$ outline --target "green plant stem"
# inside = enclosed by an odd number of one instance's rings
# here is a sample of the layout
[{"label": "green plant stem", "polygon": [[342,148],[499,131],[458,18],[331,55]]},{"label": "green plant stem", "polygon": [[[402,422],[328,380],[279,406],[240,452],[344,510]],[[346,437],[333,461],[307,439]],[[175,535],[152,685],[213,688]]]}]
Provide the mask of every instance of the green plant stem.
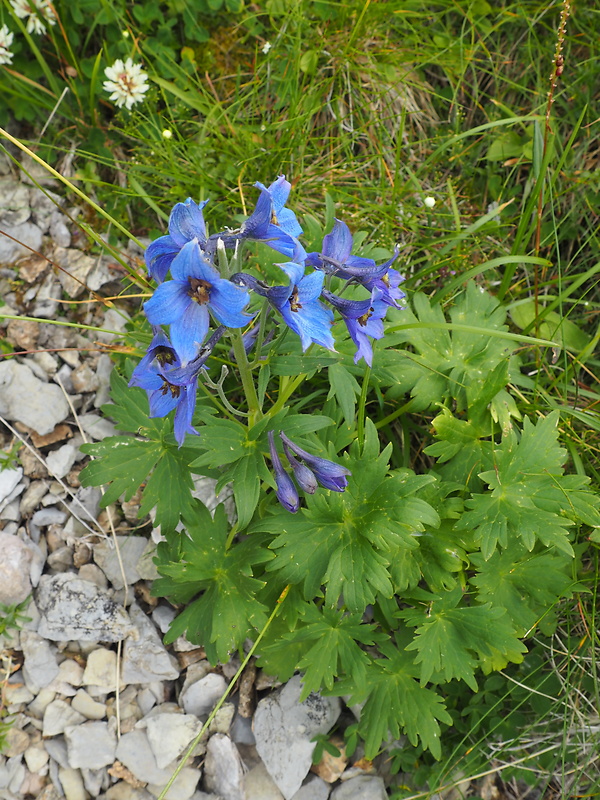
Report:
[{"label": "green plant stem", "polygon": [[369,387],[371,372],[371,367],[367,366],[364,374],[361,393],[358,406],[357,415],[357,435],[360,448],[362,453],[364,443],[364,436],[365,416],[366,400]]},{"label": "green plant stem", "polygon": [[163,800],[179,774],[191,756],[196,747],[214,719],[217,713],[233,689],[257,648],[260,642],[274,620],[290,590],[291,585],[287,585],[281,593],[271,614],[227,688],[215,706],[202,728],[192,742],[173,774],[157,799],[158,800]]},{"label": "green plant stem", "polygon": [[282,410],[289,398],[307,377],[308,376],[304,373],[297,376],[283,387],[280,392],[277,401],[271,408],[268,413],[269,417],[274,417],[278,412]]},{"label": "green plant stem", "polygon": [[251,370],[246,354],[240,328],[231,331],[231,337],[234,354],[239,371],[248,406],[249,422],[250,427],[260,420],[263,416],[253,379]]}]

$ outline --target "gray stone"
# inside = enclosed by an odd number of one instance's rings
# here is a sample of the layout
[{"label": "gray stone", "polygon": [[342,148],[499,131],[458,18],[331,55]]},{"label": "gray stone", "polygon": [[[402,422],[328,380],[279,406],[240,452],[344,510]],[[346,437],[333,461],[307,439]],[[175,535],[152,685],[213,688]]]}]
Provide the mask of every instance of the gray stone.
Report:
[{"label": "gray stone", "polygon": [[29,746],[24,754],[24,760],[30,772],[44,775],[47,774],[47,764],[49,759],[49,755],[42,742],[38,742]]},{"label": "gray stone", "polygon": [[42,243],[42,232],[37,225],[29,221],[14,225],[3,225],[3,231],[9,234],[14,238],[10,239],[6,236],[0,236],[0,263],[5,265],[13,263],[23,256],[31,254],[31,250],[40,251]]},{"label": "gray stone", "polygon": [[44,638],[32,631],[22,630],[20,638],[22,651],[24,656],[23,673],[27,687],[36,695],[41,688],[47,687],[59,675],[59,667],[56,661],[55,649]]},{"label": "gray stone", "polygon": [[110,376],[112,372],[113,365],[109,355],[103,354],[98,360],[96,371],[99,383],[99,387],[93,404],[96,409],[110,401]]},{"label": "gray stone", "polygon": [[299,790],[293,796],[291,800],[325,800],[329,797],[331,786],[316,775],[312,775],[307,778]]},{"label": "gray stone", "polygon": [[98,797],[102,791],[109,788],[111,779],[105,766],[104,768],[97,770],[82,768],[81,771],[86,791],[93,797]]},{"label": "gray stone", "polygon": [[33,524],[43,528],[54,524],[63,524],[67,518],[67,513],[54,506],[44,508],[40,509],[34,513],[32,520]]},{"label": "gray stone", "polygon": [[169,780],[172,770],[164,769],[158,767],[147,736],[143,730],[135,729],[130,732],[121,736],[116,749],[116,758],[123,764],[140,780],[157,785],[164,785]]},{"label": "gray stone", "polygon": [[82,680],[83,685],[95,687],[96,691],[100,690],[104,693],[115,691],[117,675],[117,654],[115,651],[100,647],[89,653],[85,669]]},{"label": "gray stone", "polygon": [[54,212],[51,216],[50,221],[50,234],[54,243],[63,248],[68,248],[71,243],[71,235],[69,230],[62,217],[58,212]]},{"label": "gray stone", "polygon": [[109,308],[105,314],[103,326],[107,332],[98,332],[97,337],[99,341],[108,343],[118,338],[118,335],[124,332],[127,324],[130,320],[129,314],[124,310],[116,308]]},{"label": "gray stone", "polygon": [[238,714],[235,717],[231,726],[229,735],[236,744],[250,745],[254,746],[256,742],[252,728],[252,722],[250,718],[243,717]]},{"label": "gray stone", "polygon": [[59,448],[49,453],[47,457],[47,466],[50,473],[57,478],[63,478],[69,473],[78,455],[77,450],[72,444],[64,444]]},{"label": "gray stone", "polygon": [[63,699],[54,699],[46,708],[43,719],[43,735],[48,737],[55,736],[64,732],[66,727],[79,724],[85,721],[85,717],[73,709]]},{"label": "gray stone", "polygon": [[312,764],[312,754],[316,744],[312,740],[314,736],[328,732],[336,722],[341,710],[340,698],[323,697],[312,692],[303,703],[299,702],[302,689],[301,677],[297,674],[282,689],[260,701],[257,707],[253,724],[257,751],[286,800],[290,800],[300,787]]},{"label": "gray stone", "polygon": [[388,800],[388,795],[386,791],[384,782],[381,778],[376,776],[362,775],[350,779],[344,782],[334,789],[331,795],[331,800]]},{"label": "gray stone", "polygon": [[[117,544],[127,584],[131,585],[141,579],[137,567],[140,558],[147,546],[148,540],[141,536],[117,536]],[[123,577],[116,549],[112,539],[99,541],[94,547],[94,559],[96,563],[103,571],[113,587],[119,589],[124,587]]]},{"label": "gray stone", "polygon": [[43,382],[36,378],[30,368],[13,360],[0,362],[0,414],[9,420],[18,421],[32,428],[40,435],[45,435],[54,430],[55,426],[69,415],[70,409],[62,391],[58,386]]},{"label": "gray stone", "polygon": [[31,592],[30,569],[33,557],[32,549],[16,536],[0,532],[0,602],[4,605],[11,605],[23,602]]},{"label": "gray stone", "polygon": [[92,413],[79,415],[79,421],[84,432],[91,438],[97,440],[101,440],[105,438],[116,434],[116,428],[115,424],[100,415]]},{"label": "gray stone", "polygon": [[23,470],[20,466],[16,468],[8,468],[0,470],[0,504],[7,498],[13,499],[11,496],[16,487],[19,485],[23,476]]},{"label": "gray stone", "polygon": [[[166,800],[188,800],[194,796],[195,789],[201,776],[201,772],[196,769],[188,767],[184,767],[178,775],[174,782],[164,796]],[[158,797],[164,789],[164,784],[158,785],[149,783],[146,788],[154,797]]]},{"label": "gray stone", "polygon": [[51,758],[61,767],[65,769],[69,767],[68,760],[67,746],[62,736],[57,736],[44,742],[47,751]]},{"label": "gray stone", "polygon": [[104,718],[107,712],[107,708],[105,704],[95,700],[83,689],[78,689],[71,702],[72,708],[79,712],[88,719],[93,720],[99,720]]},{"label": "gray stone", "polygon": [[59,303],[55,298],[60,297],[61,292],[61,288],[53,273],[51,272],[44,278],[36,296],[36,301],[31,316],[36,317],[53,318],[56,314]]},{"label": "gray stone", "polygon": [[169,606],[163,605],[159,605],[152,611],[152,619],[158,627],[160,631],[164,634],[169,630],[170,625],[177,614],[176,610]]},{"label": "gray stone", "polygon": [[138,633],[137,640],[130,638],[125,642],[122,670],[122,680],[126,683],[135,683],[148,684],[156,681],[173,680],[179,677],[179,670],[176,665],[175,659],[168,653],[151,621],[136,603],[132,603],[129,611],[131,620]]},{"label": "gray stone", "polygon": [[215,734],[208,742],[205,763],[205,783],[207,788],[219,795],[225,800],[244,800],[243,789],[243,782],[245,769],[235,744],[226,736],[222,734]]},{"label": "gray stone", "polygon": [[81,774],[77,769],[60,767],[58,771],[58,778],[62,787],[66,800],[87,800],[88,798],[83,782]]},{"label": "gray stone", "polygon": [[[55,247],[53,254],[53,258],[62,268],[58,276],[60,282],[63,289],[69,297],[76,298],[86,290],[88,277],[98,262],[98,258],[87,255],[81,251],[76,249],[68,249],[61,247]],[[89,288],[99,288],[99,286],[93,287],[89,286]]]},{"label": "gray stone", "polygon": [[[25,777],[25,768],[22,763],[22,756],[17,756],[0,761],[0,790],[6,789],[16,795],[19,791]],[[12,800],[9,794],[7,800]]]},{"label": "gray stone", "polygon": [[11,177],[4,177],[0,179],[0,220],[2,229],[6,231],[6,226],[13,226],[21,224],[30,219],[31,213],[29,194],[28,188],[20,182]]},{"label": "gray stone", "polygon": [[28,516],[37,508],[40,503],[42,498],[47,494],[48,488],[48,483],[41,481],[32,481],[20,500],[20,512],[22,516]]},{"label": "gray stone", "polygon": [[254,767],[245,775],[243,784],[244,786],[244,800],[284,800],[283,796],[269,774],[264,764],[261,763]]},{"label": "gray stone", "polygon": [[142,721],[146,726],[147,737],[158,767],[163,769],[180,756],[200,730],[202,726],[200,722],[195,716],[175,713],[158,713]]},{"label": "gray stone", "polygon": [[70,640],[115,642],[123,639],[135,630],[125,610],[114,601],[109,595],[94,584],[80,579],[72,573],[65,573],[52,576],[42,576],[36,595],[37,606],[41,616],[38,629],[41,636],[55,641]]},{"label": "gray stone", "polygon": [[227,688],[227,684],[223,676],[215,673],[210,673],[183,689],[179,699],[180,705],[185,709],[186,713],[190,713],[199,716],[208,715],[212,710]]},{"label": "gray stone", "polygon": [[74,768],[83,768],[96,770],[114,763],[117,744],[116,735],[108,722],[89,721],[82,724],[66,727],[64,733],[67,746],[68,757],[70,766]]},{"label": "gray stone", "polygon": [[83,674],[84,670],[78,662],[71,658],[67,658],[59,664],[59,671],[55,679],[46,687],[64,696],[71,696],[76,695],[77,687],[81,686]]}]

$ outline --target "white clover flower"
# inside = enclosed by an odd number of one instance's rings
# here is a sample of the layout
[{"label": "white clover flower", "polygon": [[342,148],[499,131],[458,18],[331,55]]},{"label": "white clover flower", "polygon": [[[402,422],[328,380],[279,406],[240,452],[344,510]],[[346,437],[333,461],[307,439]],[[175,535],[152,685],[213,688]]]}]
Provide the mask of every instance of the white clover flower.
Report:
[{"label": "white clover flower", "polygon": [[424,198],[424,204],[427,208],[431,208],[430,209],[434,207],[436,203],[436,199],[433,197],[429,196]]},{"label": "white clover flower", "polygon": [[169,129],[165,129],[162,131],[162,135],[164,139],[171,139],[173,135],[172,131]]},{"label": "white clover flower", "polygon": [[150,88],[147,82],[148,75],[142,69],[141,64],[134,64],[130,57],[124,62],[120,59],[116,60],[113,65],[103,71],[108,80],[103,83],[104,90],[112,93],[109,99],[119,107],[125,106],[130,111],[133,104],[142,101],[144,93]]},{"label": "white clover flower", "polygon": [[262,50],[263,54],[267,55],[272,46],[270,42],[268,41],[263,45]]},{"label": "white clover flower", "polygon": [[9,64],[12,62],[13,54],[9,49],[13,40],[13,33],[9,31],[8,27],[5,25],[0,26],[0,65],[5,64]]},{"label": "white clover flower", "polygon": [[17,17],[21,19],[26,19],[26,29],[28,33],[44,34],[46,30],[46,23],[52,26],[56,24],[56,14],[50,0],[10,0],[10,3]]}]

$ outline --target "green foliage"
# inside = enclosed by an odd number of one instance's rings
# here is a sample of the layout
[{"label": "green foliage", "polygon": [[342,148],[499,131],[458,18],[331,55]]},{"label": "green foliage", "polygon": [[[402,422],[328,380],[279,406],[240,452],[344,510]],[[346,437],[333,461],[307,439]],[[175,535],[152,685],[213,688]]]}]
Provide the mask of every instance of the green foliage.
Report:
[{"label": "green foliage", "polygon": [[24,614],[26,610],[31,598],[28,598],[20,604],[6,605],[0,604],[0,635],[5,635],[10,638],[12,629],[19,630],[24,623],[32,620]]}]

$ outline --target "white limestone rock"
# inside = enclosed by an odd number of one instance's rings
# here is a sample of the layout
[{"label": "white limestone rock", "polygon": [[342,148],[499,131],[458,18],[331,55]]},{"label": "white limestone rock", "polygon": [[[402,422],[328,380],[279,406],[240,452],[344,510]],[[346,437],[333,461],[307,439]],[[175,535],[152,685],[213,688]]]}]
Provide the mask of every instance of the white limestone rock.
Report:
[{"label": "white limestone rock", "polygon": [[135,631],[126,611],[113,600],[109,595],[94,584],[80,579],[72,573],[63,573],[52,576],[42,576],[37,592],[36,601],[41,616],[38,628],[39,634],[47,639],[58,641],[70,640],[115,642],[123,639]]},{"label": "white limestone rock", "polygon": [[253,724],[257,751],[278,787],[286,799],[290,800],[300,787],[312,764],[312,755],[315,745],[312,739],[318,734],[325,734],[333,727],[341,711],[341,701],[335,697],[324,697],[312,692],[303,703],[299,702],[302,689],[301,677],[297,674],[282,689],[260,701],[257,707]]},{"label": "white limestone rock", "polygon": [[23,673],[27,687],[32,693],[37,694],[41,689],[49,686],[59,673],[59,667],[56,660],[56,649],[37,633],[32,631],[22,630],[20,638],[22,651],[24,656]]},{"label": "white limestone rock", "polygon": [[180,696],[179,700],[180,704],[186,712],[198,716],[208,715],[212,710],[227,688],[227,683],[221,674],[209,673],[197,681],[185,687]]},{"label": "white limestone rock", "polygon": [[113,725],[108,722],[94,721],[88,721],[79,725],[67,726],[64,731],[69,764],[73,769],[82,768],[94,770],[113,764],[117,745],[117,740]]},{"label": "white limestone rock", "polygon": [[174,713],[158,713],[140,722],[145,724],[147,737],[158,767],[163,769],[180,756],[200,730],[202,726],[199,720],[193,715]]},{"label": "white limestone rock", "polygon": [[130,637],[125,643],[122,668],[122,680],[126,683],[148,684],[158,681],[173,680],[179,677],[179,671],[176,660],[167,652],[152,622],[136,603],[132,603],[129,612],[131,620],[137,631],[137,638]]},{"label": "white limestone rock", "polygon": [[48,434],[69,415],[70,409],[62,391],[57,385],[46,383],[36,378],[30,368],[13,360],[0,362],[0,415],[11,421],[18,421],[32,428],[40,435]]},{"label": "white limestone rock", "polygon": [[388,800],[388,795],[386,791],[384,781],[378,776],[362,775],[350,779],[342,783],[334,789],[331,795],[331,800]]},{"label": "white limestone rock", "polygon": [[244,793],[243,784],[245,769],[236,746],[225,734],[215,734],[208,742],[204,768],[205,772],[204,780],[207,788],[223,798],[223,800],[244,800]]},{"label": "white limestone rock", "polygon": [[31,548],[15,535],[0,532],[0,603],[4,605],[11,605],[23,602],[33,590],[30,579],[30,568],[33,558],[33,553]]}]

